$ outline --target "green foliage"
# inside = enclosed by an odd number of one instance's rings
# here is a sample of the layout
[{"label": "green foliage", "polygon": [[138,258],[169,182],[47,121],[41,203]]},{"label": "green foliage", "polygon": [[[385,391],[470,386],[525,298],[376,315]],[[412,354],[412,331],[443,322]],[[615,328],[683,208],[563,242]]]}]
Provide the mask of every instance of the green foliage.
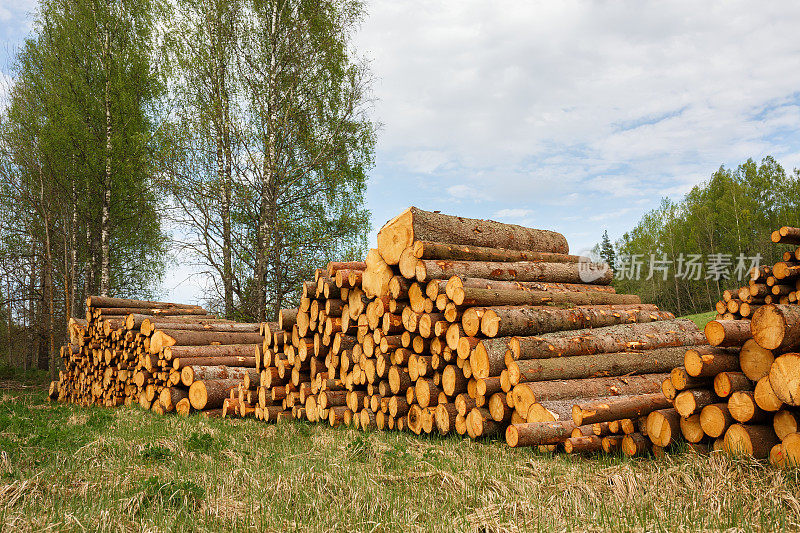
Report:
[{"label": "green foliage", "polygon": [[185,229],[184,247],[191,250],[214,278],[212,300],[230,318],[264,319],[266,313],[274,318],[281,307],[295,305],[300,282],[313,276],[314,268],[329,261],[363,258],[370,216],[364,208],[367,172],[374,162],[375,126],[367,116],[370,80],[365,64],[352,53],[352,33],[365,14],[361,1],[245,0],[204,2],[180,0],[171,24],[168,51],[177,74],[174,79],[177,108],[174,121],[168,125],[169,151],[165,153],[166,185],[175,202],[174,217]]},{"label": "green foliage", "polygon": [[[800,175],[797,171],[788,175],[772,157],[765,157],[759,165],[750,159],[733,170],[722,167],[714,173],[708,181],[695,187],[678,203],[664,198],[659,208],[646,214],[632,230],[624,234],[616,244],[616,272],[614,285],[618,291],[638,294],[646,301],[655,303],[678,314],[697,313],[712,309],[724,290],[747,284],[746,269],[750,263],[739,265],[738,256],[748,258],[761,254],[761,264],[771,264],[779,260],[785,248],[771,243],[769,234],[783,225],[800,226]],[[681,253],[686,260],[692,253],[701,256],[703,269],[700,279],[685,279],[674,275],[682,266],[685,271],[688,264],[680,264]],[[707,269],[707,263],[714,254],[727,254],[731,260],[728,270],[731,279],[713,279]],[[620,271],[622,256],[636,257],[643,262],[639,279],[621,279],[631,277]],[[655,271],[651,277],[648,265],[652,256],[658,260],[666,259],[670,269],[666,281],[661,272]],[[737,273],[745,274],[742,280],[734,279]]]},{"label": "green foliage", "polygon": [[159,445],[155,445],[148,443],[142,451],[141,458],[157,462],[163,461],[172,457],[172,452],[166,447]]},{"label": "green foliage", "polygon": [[615,253],[613,245],[609,237],[607,229],[605,230],[599,247],[599,255],[610,267],[613,270],[615,266]]}]

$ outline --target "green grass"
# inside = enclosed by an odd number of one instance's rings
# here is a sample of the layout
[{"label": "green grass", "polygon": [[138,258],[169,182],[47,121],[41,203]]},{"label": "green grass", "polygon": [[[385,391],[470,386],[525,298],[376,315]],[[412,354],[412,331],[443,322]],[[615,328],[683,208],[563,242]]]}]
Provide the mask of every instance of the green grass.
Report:
[{"label": "green grass", "polygon": [[530,449],[511,449],[498,441],[474,442],[463,438],[418,437],[404,433],[362,432],[296,422],[267,424],[253,420],[208,420],[197,417],[159,416],[137,408],[83,408],[45,403],[43,391],[0,391],[0,522],[2,530],[127,530],[218,531],[222,530],[299,531],[530,531],[573,530],[653,531],[734,529],[741,532],[800,528],[799,479],[797,470],[776,470],[756,461],[733,460],[718,454],[701,456],[688,451],[660,459],[542,455]]},{"label": "green grass", "polygon": [[679,318],[685,318],[694,321],[700,330],[704,329],[706,324],[712,320],[717,314],[715,310],[710,312],[702,313],[684,316]]}]

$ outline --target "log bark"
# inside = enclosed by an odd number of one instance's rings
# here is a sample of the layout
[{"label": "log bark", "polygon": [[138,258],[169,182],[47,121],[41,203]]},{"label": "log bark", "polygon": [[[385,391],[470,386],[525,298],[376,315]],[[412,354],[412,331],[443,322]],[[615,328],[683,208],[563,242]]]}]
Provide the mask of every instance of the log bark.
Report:
[{"label": "log bark", "polygon": [[223,379],[221,380],[196,381],[189,387],[189,398],[192,408],[199,410],[221,408],[224,400],[228,396],[230,391],[238,386],[241,380],[233,379]]},{"label": "log bark", "polygon": [[179,308],[184,309],[202,309],[200,306],[188,304],[173,303],[153,301],[145,301],[132,299],[116,298],[104,296],[95,296],[88,296],[86,300],[86,306],[90,308],[121,308],[125,307],[130,308],[157,309]]},{"label": "log bark", "polygon": [[260,346],[256,344],[230,344],[226,345],[192,346],[171,346],[163,348],[164,359],[167,361],[172,361],[179,358],[186,358],[205,357],[209,358],[228,357],[255,357],[255,352]]},{"label": "log bark", "polygon": [[477,306],[543,305],[553,303],[569,303],[577,305],[617,304],[641,304],[641,299],[635,295],[602,292],[552,291],[517,290],[497,289],[462,288],[453,290],[452,302],[456,305],[468,307]]},{"label": "log bark", "polygon": [[187,366],[202,366],[221,365],[231,367],[239,367],[256,368],[256,358],[244,356],[224,356],[222,357],[185,357],[172,359],[172,367],[176,370],[180,370]]},{"label": "log bark", "polygon": [[747,390],[752,390],[753,386],[752,382],[743,373],[737,372],[722,372],[714,378],[714,393],[721,398],[726,398],[736,391]]},{"label": "log bark", "polygon": [[735,350],[729,348],[725,348],[708,346],[699,346],[687,350],[684,357],[684,366],[688,374],[693,377],[713,377],[722,372],[739,370],[739,357]]},{"label": "log bark", "polygon": [[385,261],[391,265],[397,264],[403,250],[413,245],[415,241],[426,241],[518,250],[558,253],[566,254],[569,250],[567,242],[563,235],[550,231],[533,229],[511,224],[506,224],[488,220],[470,219],[421,210],[415,207],[411,207],[385,224],[378,233],[378,247]]},{"label": "log bark", "polygon": [[768,457],[772,447],[778,443],[778,439],[771,426],[755,425],[734,424],[725,432],[724,442],[725,450],[729,453],[736,455],[748,455],[758,459],[763,459]]},{"label": "log bark", "polygon": [[177,345],[182,346],[202,346],[217,345],[250,344],[256,345],[261,343],[263,339],[257,332],[219,332],[197,331],[175,330],[158,330],[152,335],[150,343],[150,354],[157,354],[164,348]]},{"label": "log bark", "polygon": [[[415,269],[417,282],[424,282],[434,279],[446,279],[456,276],[462,278],[477,278],[504,281],[537,282],[607,285],[613,280],[613,272],[607,266],[593,263],[549,263],[519,262],[511,263],[484,261],[419,260]],[[596,277],[587,275],[587,269],[602,270],[603,275]]]},{"label": "log bark", "polygon": [[512,424],[507,427],[505,435],[507,444],[511,447],[521,447],[547,445],[558,444],[570,437],[572,432],[576,426],[572,421],[566,420],[565,421],[549,422],[541,422],[517,424]]},{"label": "log bark", "polygon": [[565,452],[569,454],[580,453],[593,453],[602,450],[602,438],[591,434],[590,436],[571,437],[563,441]]},{"label": "log bark", "polygon": [[746,320],[711,320],[705,327],[704,332],[708,341],[711,346],[741,346],[746,341],[752,337],[750,329],[750,321]]},{"label": "log bark", "polygon": [[648,374],[637,376],[593,378],[573,380],[558,380],[542,382],[521,383],[513,387],[513,400],[516,409],[526,413],[534,403],[547,401],[569,399],[582,400],[599,397],[621,396],[660,393],[662,380],[669,378],[669,374]]},{"label": "log bark", "polygon": [[687,346],[703,344],[705,339],[703,334],[690,319],[675,319],[645,323],[625,324],[596,328],[551,333],[529,337],[513,337],[509,340],[508,345],[514,360],[534,359],[567,356],[617,352],[629,350],[645,350],[673,346]]},{"label": "log bark", "polygon": [[787,351],[800,345],[800,306],[794,305],[778,305],[770,304],[762,307],[754,314],[751,323],[752,336],[762,348],[775,351]]},{"label": "log bark", "polygon": [[230,379],[243,380],[246,374],[250,375],[252,379],[258,379],[259,372],[252,368],[229,367],[227,366],[216,365],[214,366],[186,366],[181,371],[181,382],[187,387],[199,380],[223,380]]},{"label": "log bark", "polygon": [[510,262],[528,261],[535,262],[568,263],[576,263],[582,260],[589,261],[586,257],[558,253],[517,250],[479,246],[474,246],[426,241],[417,241],[409,249],[412,256],[417,259],[452,260],[481,261]]},{"label": "log bark", "polygon": [[674,407],[682,417],[687,417],[700,412],[702,408],[713,403],[719,399],[709,390],[705,389],[690,389],[679,393],[674,400]]},{"label": "log bark", "polygon": [[[562,308],[533,306],[527,307],[498,307],[486,308],[481,319],[481,332],[488,337],[509,336],[529,336],[558,331],[582,329],[592,327],[600,327],[633,322],[651,322],[675,318],[671,313],[660,311],[653,305],[643,304],[639,306],[589,306],[564,309]],[[464,319],[467,315],[465,312],[462,323],[466,332],[470,332]]]},{"label": "log bark", "polygon": [[572,420],[575,426],[579,426],[592,423],[639,417],[646,415],[653,411],[670,407],[668,400],[660,393],[620,397],[606,401],[581,403],[573,406],[572,413]]},{"label": "log bark", "polygon": [[637,352],[621,352],[598,355],[576,356],[548,359],[536,359],[512,362],[508,367],[508,377],[512,387],[522,382],[546,381],[558,379],[565,379],[569,380],[594,377],[633,374],[650,374],[670,371],[683,362],[684,352],[683,347],[669,347]]}]

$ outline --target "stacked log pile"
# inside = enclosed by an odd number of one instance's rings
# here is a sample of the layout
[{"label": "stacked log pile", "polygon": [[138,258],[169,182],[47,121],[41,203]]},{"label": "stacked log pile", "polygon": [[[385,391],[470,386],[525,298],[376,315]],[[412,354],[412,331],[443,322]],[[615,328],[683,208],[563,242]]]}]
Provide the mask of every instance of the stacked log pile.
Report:
[{"label": "stacked log pile", "polygon": [[674,369],[662,388],[666,397],[674,406],[653,413],[647,422],[652,442],[665,446],[681,436],[690,443],[710,442],[714,448],[735,454],[746,454],[760,459],[767,458],[775,465],[800,464],[800,425],[800,391],[798,387],[800,372],[800,355],[792,353],[800,349],[800,306],[796,306],[800,277],[800,228],[784,227],[772,233],[773,243],[792,245],[793,250],[784,254],[783,260],[772,266],[763,266],[752,271],[748,286],[735,291],[726,291],[722,300],[728,303],[723,314],[722,303],[717,304],[717,319],[706,324],[705,334],[710,347],[687,350],[683,365]]},{"label": "stacked log pile", "polygon": [[69,326],[70,342],[60,349],[64,368],[57,381],[50,384],[50,398],[88,406],[98,404],[109,406],[136,403],[160,413],[176,410],[185,414],[193,409],[204,411],[208,417],[218,414],[224,398],[243,376],[255,373],[256,352],[260,350],[261,340],[258,324],[249,324],[217,319],[199,306],[92,296],[87,299],[86,319],[72,319]]},{"label": "stacked log pile", "polygon": [[[422,433],[457,433],[475,438],[503,434],[511,423],[522,436],[513,441],[516,446],[540,444],[529,432],[546,430],[554,421],[570,429],[545,445],[567,441],[575,428],[571,421],[573,405],[613,397],[625,414],[632,403],[652,403],[638,408],[641,416],[662,405],[661,381],[683,355],[683,346],[702,343],[702,335],[693,324],[640,302],[639,297],[614,293],[609,269],[568,253],[567,241],[560,234],[494,222],[459,218],[411,208],[385,225],[378,236],[379,249],[371,250],[364,263],[332,263],[304,285],[299,308],[282,310],[277,323],[263,324],[264,342],[257,364],[258,383],[240,381],[239,394],[229,400],[231,413],[272,421],[286,416],[362,428],[399,429]],[[631,416],[607,417],[597,424],[614,429]]]}]

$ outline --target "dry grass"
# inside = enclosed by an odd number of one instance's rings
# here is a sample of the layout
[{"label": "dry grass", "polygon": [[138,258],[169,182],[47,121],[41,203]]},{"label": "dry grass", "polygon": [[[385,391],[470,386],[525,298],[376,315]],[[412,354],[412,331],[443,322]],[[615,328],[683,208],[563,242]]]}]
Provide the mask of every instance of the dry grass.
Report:
[{"label": "dry grass", "polygon": [[43,406],[43,394],[22,391],[2,394],[0,406],[0,522],[4,531],[53,530],[81,531],[244,530],[277,531],[555,531],[800,530],[798,470],[777,471],[759,462],[679,451],[662,460],[541,455],[529,449],[514,450],[497,441],[475,442],[459,438],[417,437],[406,434],[356,431],[290,422],[271,426],[253,420],[235,421],[159,416],[135,408],[83,409],[61,405]]}]

